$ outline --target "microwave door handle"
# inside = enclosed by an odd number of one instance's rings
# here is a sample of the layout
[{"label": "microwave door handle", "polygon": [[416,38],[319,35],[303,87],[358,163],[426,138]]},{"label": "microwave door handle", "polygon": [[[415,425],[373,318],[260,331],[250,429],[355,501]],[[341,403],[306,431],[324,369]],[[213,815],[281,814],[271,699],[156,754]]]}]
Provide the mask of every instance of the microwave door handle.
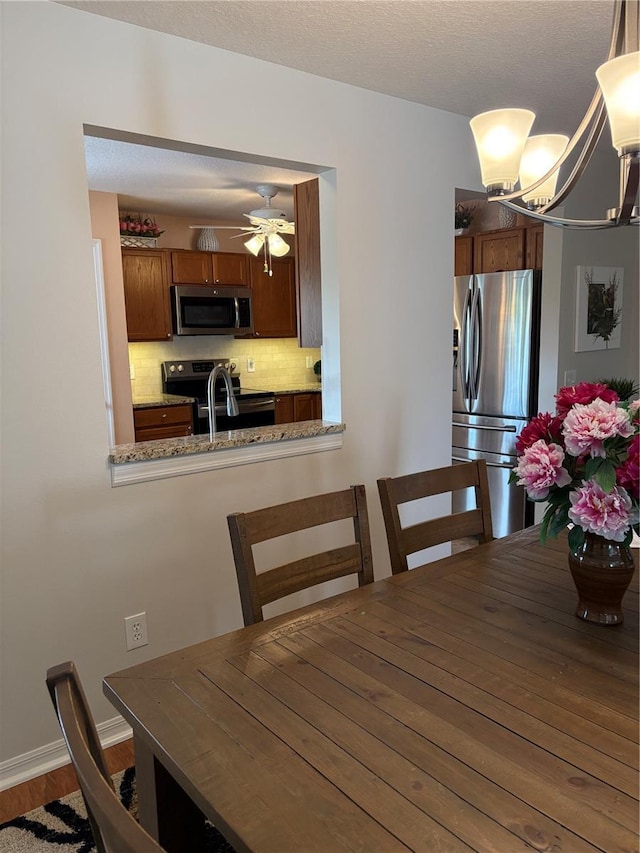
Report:
[{"label": "microwave door handle", "polygon": [[235,319],[234,328],[239,329],[240,327],[240,318],[239,301],[238,297],[234,297],[234,301]]}]

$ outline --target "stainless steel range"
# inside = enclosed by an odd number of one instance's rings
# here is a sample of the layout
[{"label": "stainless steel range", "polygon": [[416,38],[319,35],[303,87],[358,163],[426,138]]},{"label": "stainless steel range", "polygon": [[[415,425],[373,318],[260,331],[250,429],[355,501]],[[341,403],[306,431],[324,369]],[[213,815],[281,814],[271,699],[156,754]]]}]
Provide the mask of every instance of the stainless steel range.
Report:
[{"label": "stainless steel range", "polygon": [[275,397],[273,392],[242,388],[240,375],[233,372],[236,366],[228,359],[167,361],[162,364],[163,389],[165,393],[191,397],[195,398],[194,411],[194,434],[204,434],[209,432],[209,423],[207,397],[207,384],[210,372],[220,364],[229,371],[240,414],[233,417],[227,415],[225,386],[222,378],[216,381],[215,397],[216,426],[218,431],[239,429],[273,425],[275,421]]}]

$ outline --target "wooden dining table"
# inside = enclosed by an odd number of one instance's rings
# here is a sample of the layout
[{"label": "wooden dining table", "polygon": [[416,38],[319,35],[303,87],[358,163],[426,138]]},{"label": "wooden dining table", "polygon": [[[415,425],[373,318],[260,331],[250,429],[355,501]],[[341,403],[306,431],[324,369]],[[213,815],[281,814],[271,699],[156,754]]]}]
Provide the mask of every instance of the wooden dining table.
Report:
[{"label": "wooden dining table", "polygon": [[204,848],[206,817],[237,851],[264,853],[437,851],[564,851],[638,852],[638,569],[623,601],[624,624],[606,628],[575,617],[577,595],[568,569],[566,535],[540,545],[537,528],[531,528],[301,609],[117,672],[104,678],[104,692],[133,728],[140,821],[170,852],[189,853]]}]

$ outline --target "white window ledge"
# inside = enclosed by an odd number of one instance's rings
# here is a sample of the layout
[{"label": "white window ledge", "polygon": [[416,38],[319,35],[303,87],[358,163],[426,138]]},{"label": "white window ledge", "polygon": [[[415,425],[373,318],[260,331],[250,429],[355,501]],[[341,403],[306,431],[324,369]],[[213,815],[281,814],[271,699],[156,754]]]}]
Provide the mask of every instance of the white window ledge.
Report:
[{"label": "white window ledge", "polygon": [[344,424],[334,424],[323,421],[310,421],[294,424],[288,424],[251,430],[237,430],[223,433],[210,443],[208,436],[195,436],[115,446],[109,456],[109,463],[112,487],[120,486],[224,468],[338,449],[343,445]]}]

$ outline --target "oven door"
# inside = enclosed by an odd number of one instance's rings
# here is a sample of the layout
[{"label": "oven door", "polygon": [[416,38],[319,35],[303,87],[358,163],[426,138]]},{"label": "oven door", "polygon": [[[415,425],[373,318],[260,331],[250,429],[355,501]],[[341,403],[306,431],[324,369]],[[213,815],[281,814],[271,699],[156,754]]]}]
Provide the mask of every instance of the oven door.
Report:
[{"label": "oven door", "polygon": [[[231,417],[226,414],[226,403],[216,403],[215,409],[216,413],[216,432],[241,429],[248,429],[266,426],[271,426],[275,424],[275,397],[269,397],[245,400],[237,399],[239,412],[237,416]],[[199,403],[197,407],[197,417],[194,427],[197,434],[208,434],[209,428],[208,407],[206,403]]]}]

